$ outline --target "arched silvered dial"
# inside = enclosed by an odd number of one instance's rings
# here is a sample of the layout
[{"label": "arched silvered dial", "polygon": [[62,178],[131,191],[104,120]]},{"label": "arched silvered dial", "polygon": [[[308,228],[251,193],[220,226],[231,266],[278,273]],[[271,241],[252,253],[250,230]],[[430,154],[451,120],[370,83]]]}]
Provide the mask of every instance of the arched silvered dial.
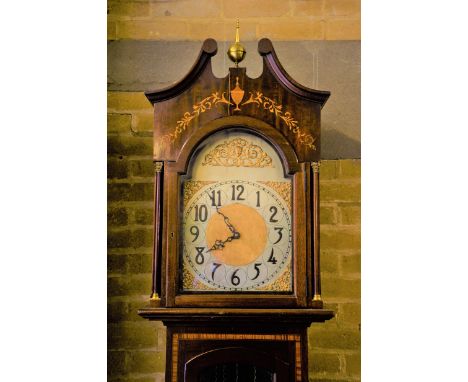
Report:
[{"label": "arched silvered dial", "polygon": [[233,130],[215,133],[195,152],[187,175],[183,183],[182,194],[181,261],[181,291],[256,292],[268,293],[272,292],[291,293],[293,284],[292,263],[293,252],[292,237],[291,201],[292,189],[291,179],[285,176],[279,156],[269,143],[254,134]]}]

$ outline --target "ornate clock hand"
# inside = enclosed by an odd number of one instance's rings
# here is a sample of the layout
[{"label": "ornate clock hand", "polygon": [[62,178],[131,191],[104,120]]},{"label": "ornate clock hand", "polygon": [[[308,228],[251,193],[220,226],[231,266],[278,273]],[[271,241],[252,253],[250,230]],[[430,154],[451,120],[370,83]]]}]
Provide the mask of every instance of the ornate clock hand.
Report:
[{"label": "ornate clock hand", "polygon": [[237,237],[234,236],[236,235],[232,235],[225,240],[224,241],[218,240],[216,240],[212,247],[206,251],[208,252],[212,250],[217,250],[222,249],[225,247],[225,243],[230,242]]},{"label": "ornate clock hand", "polygon": [[221,212],[219,210],[217,206],[216,205],[216,210],[218,214],[222,215],[225,223],[229,229],[233,234],[231,237],[233,239],[238,239],[240,238],[240,234],[230,222],[228,217]]}]

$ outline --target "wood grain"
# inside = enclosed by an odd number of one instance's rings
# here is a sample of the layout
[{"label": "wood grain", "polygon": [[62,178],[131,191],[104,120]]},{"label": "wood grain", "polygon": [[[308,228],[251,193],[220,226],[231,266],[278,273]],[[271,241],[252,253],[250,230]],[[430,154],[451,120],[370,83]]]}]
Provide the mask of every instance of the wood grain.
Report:
[{"label": "wood grain", "polygon": [[[259,43],[259,50],[263,58],[264,68],[262,75],[254,79],[246,76],[246,68],[230,68],[227,76],[219,79],[212,74],[211,59],[217,49],[215,40],[209,39],[204,43],[197,61],[183,80],[172,86],[162,90],[146,92],[146,96],[154,106],[155,113],[154,152],[154,160],[176,161],[181,149],[194,132],[202,128],[209,122],[224,117],[240,115],[253,117],[274,126],[292,145],[300,161],[312,161],[320,159],[320,120],[317,116],[331,93],[306,88],[293,80],[286,72],[279,61],[270,40],[263,39]],[[236,110],[236,104],[232,101],[230,92],[238,80],[244,95],[239,105],[240,110]]]}]

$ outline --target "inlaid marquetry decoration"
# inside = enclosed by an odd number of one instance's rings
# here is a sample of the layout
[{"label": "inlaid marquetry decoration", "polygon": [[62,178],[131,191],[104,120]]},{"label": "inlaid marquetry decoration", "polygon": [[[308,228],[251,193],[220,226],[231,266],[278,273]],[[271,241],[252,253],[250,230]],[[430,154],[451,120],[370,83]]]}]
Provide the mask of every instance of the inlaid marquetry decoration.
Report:
[{"label": "inlaid marquetry decoration", "polygon": [[202,165],[207,166],[241,167],[258,167],[256,168],[272,167],[272,158],[259,146],[249,142],[242,138],[234,138],[234,139],[226,141],[218,145],[205,156]]},{"label": "inlaid marquetry decoration", "polygon": [[[299,143],[313,150],[316,150],[315,141],[317,139],[310,134],[304,133],[298,122],[289,111],[284,111],[282,105],[258,91],[254,93],[250,92],[250,96],[248,100],[240,104],[244,96],[244,92],[239,86],[237,76],[236,81],[236,87],[230,92],[231,100],[235,102],[236,107],[233,111],[241,111],[240,106],[252,104],[256,105],[272,113],[284,123],[291,132],[297,136]],[[162,146],[169,143],[174,143],[187,128],[193,119],[199,116],[200,114],[212,109],[215,106],[224,104],[232,106],[235,105],[226,98],[224,93],[215,92],[192,106],[193,110],[190,112],[185,112],[182,118],[177,121],[177,125],[172,132],[161,136],[159,144]]]},{"label": "inlaid marquetry decoration", "polygon": [[275,190],[282,198],[286,203],[290,211],[291,211],[291,183],[289,182],[266,181],[260,181],[258,182],[264,184],[267,186]]},{"label": "inlaid marquetry decoration", "polygon": [[295,368],[296,382],[302,382],[301,347],[301,339],[299,334],[254,334],[248,333],[244,334],[226,333],[174,333],[172,339],[172,382],[177,382],[178,358],[179,341],[205,341],[220,340],[224,341],[229,340],[246,341],[244,340],[255,341],[284,341],[293,342],[295,346]]},{"label": "inlaid marquetry decoration", "polygon": [[184,191],[183,195],[184,203],[184,209],[194,194],[195,194],[202,188],[207,185],[214,183],[213,181],[191,181],[189,180],[184,182]]},{"label": "inlaid marquetry decoration", "polygon": [[266,111],[267,109],[270,113],[274,113],[276,117],[280,118],[286,125],[293,134],[297,135],[299,143],[303,144],[311,149],[316,150],[314,143],[316,139],[310,134],[305,134],[299,125],[297,120],[293,117],[289,111],[283,112],[283,105],[279,104],[272,99],[263,95],[261,92],[257,91],[254,96],[254,93],[250,92],[250,96],[248,100],[244,102],[241,106],[249,104],[256,104],[258,107],[262,106]]},{"label": "inlaid marquetry decoration", "polygon": [[236,77],[236,84],[235,88],[230,91],[231,97],[231,98],[234,102],[236,106],[237,107],[233,110],[236,111],[240,111],[239,105],[241,102],[243,98],[245,93],[244,90],[241,89],[239,85],[239,77]]},{"label": "inlaid marquetry decoration", "polygon": [[176,122],[176,126],[173,131],[173,132],[166,134],[161,137],[161,145],[168,142],[172,143],[175,142],[182,132],[184,132],[189,125],[192,120],[208,110],[210,110],[215,106],[222,104],[233,105],[230,101],[225,98],[225,92],[221,93],[217,92],[213,92],[210,96],[206,97],[199,102],[193,105],[192,108],[194,110],[185,112],[182,118]]}]

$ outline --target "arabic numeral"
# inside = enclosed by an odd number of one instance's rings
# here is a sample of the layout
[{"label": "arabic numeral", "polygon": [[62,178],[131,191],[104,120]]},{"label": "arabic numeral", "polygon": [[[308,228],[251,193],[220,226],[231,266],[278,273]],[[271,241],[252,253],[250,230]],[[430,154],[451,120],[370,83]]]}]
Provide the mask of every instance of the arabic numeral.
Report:
[{"label": "arabic numeral", "polygon": [[272,214],[271,213],[270,219],[269,221],[274,223],[279,222],[277,221],[279,220],[275,219],[276,214],[277,216],[278,210],[276,206],[271,206],[269,210]]},{"label": "arabic numeral", "polygon": [[[231,200],[236,200],[241,201],[245,200],[242,196],[245,190],[243,185],[236,185],[238,186],[232,185],[232,196]],[[236,196],[236,189],[238,193]]]},{"label": "arabic numeral", "polygon": [[282,230],[285,228],[282,227],[275,227],[274,230],[277,231],[279,237],[278,238],[273,244],[276,244],[280,242],[283,236],[282,234]]},{"label": "arabic numeral", "polygon": [[218,191],[212,190],[210,194],[208,194],[212,204],[210,204],[214,207],[219,206],[217,207],[221,206],[221,192],[219,189]]},{"label": "arabic numeral", "polygon": [[196,226],[191,226],[190,228],[190,232],[194,237],[195,238],[191,241],[194,242],[198,239],[199,235],[199,228]]},{"label": "arabic numeral", "polygon": [[277,263],[277,259],[274,256],[274,249],[272,248],[270,255],[268,259],[268,263],[269,262],[275,265]]},{"label": "arabic numeral", "polygon": [[195,208],[195,221],[199,221],[204,222],[207,220],[208,216],[208,210],[206,205],[202,204],[203,205],[196,205]]},{"label": "arabic numeral", "polygon": [[261,263],[256,263],[254,264],[254,268],[256,272],[255,278],[254,276],[251,280],[253,280],[257,279],[260,273],[260,269],[258,268],[263,264]]},{"label": "arabic numeral", "polygon": [[232,274],[231,277],[231,281],[232,285],[237,286],[239,285],[241,281],[239,277],[236,275],[239,270],[240,269],[236,269]]},{"label": "arabic numeral", "polygon": [[214,263],[213,264],[213,269],[211,275],[213,282],[214,280],[214,276],[216,271],[221,265],[222,264]]},{"label": "arabic numeral", "polygon": [[199,265],[203,264],[204,262],[204,256],[203,252],[205,248],[203,247],[196,247],[197,254],[196,254],[195,258],[195,262]]}]

